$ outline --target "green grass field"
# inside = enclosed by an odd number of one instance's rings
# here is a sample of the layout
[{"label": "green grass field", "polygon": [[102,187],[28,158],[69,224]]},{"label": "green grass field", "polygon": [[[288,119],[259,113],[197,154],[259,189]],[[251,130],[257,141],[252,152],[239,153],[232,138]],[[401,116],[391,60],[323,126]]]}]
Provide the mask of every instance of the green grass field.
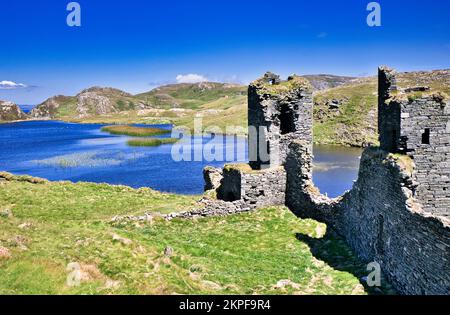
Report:
[{"label": "green grass field", "polygon": [[[0,294],[368,294],[358,279],[366,274],[365,265],[356,258],[341,239],[326,229],[326,226],[315,221],[298,219],[285,208],[271,208],[238,215],[190,220],[179,219],[167,221],[156,215],[151,222],[122,221],[112,222],[114,216],[166,213],[192,208],[199,197],[164,194],[147,189],[132,189],[127,187],[85,183],[53,183],[28,177],[17,177],[2,173],[0,183]],[[69,263],[78,263],[85,276],[80,286],[69,287],[67,281],[71,271]],[[167,247],[173,248],[173,255],[163,255]]]}]

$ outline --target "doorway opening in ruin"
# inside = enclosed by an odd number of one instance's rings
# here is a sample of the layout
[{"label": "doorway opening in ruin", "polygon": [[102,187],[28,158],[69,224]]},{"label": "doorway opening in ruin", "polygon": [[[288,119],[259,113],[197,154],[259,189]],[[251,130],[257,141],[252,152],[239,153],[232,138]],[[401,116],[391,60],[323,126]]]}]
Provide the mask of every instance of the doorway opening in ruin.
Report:
[{"label": "doorway opening in ruin", "polygon": [[282,106],[280,112],[279,118],[280,122],[280,128],[281,134],[285,134],[292,133],[296,131],[295,122],[295,115],[293,110],[287,106]]},{"label": "doorway opening in ruin", "polygon": [[430,129],[428,128],[427,127],[422,135],[422,144],[424,144],[429,145],[430,143]]}]

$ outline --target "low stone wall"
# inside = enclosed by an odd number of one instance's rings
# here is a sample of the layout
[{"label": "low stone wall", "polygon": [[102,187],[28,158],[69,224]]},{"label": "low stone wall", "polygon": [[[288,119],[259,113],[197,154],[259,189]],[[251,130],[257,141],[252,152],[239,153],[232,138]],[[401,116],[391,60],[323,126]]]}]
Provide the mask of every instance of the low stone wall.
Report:
[{"label": "low stone wall", "polygon": [[187,218],[217,215],[225,215],[249,211],[254,209],[285,204],[286,178],[286,173],[284,167],[277,167],[261,170],[252,170],[248,164],[227,164],[223,169],[218,169],[211,167],[206,167],[203,172],[205,180],[205,196],[199,203],[196,209],[180,213],[174,213],[167,216],[166,219],[179,218]]},{"label": "low stone wall", "polygon": [[204,197],[200,200],[196,208],[189,211],[172,213],[164,216],[165,219],[170,220],[177,218],[189,219],[194,218],[213,216],[224,216],[238,213],[247,212],[255,209],[255,207],[251,207],[242,200],[232,202],[228,202],[211,198]]},{"label": "low stone wall", "polygon": [[274,205],[285,205],[286,177],[286,173],[283,167],[274,168],[248,173],[243,173],[241,176],[242,198],[245,203],[253,207],[259,208]]},{"label": "low stone wall", "polygon": [[311,178],[311,150],[300,142],[293,142],[291,146],[286,165],[288,175],[286,197],[287,206],[300,217],[315,219],[326,223],[344,237],[349,245],[360,257],[368,262],[375,261],[379,263],[385,276],[395,287],[400,294],[450,294],[450,223],[446,218],[433,216],[424,212],[421,206],[412,196],[413,181],[410,174],[399,166],[398,162],[386,152],[372,148],[367,149],[362,156],[359,177],[351,191],[336,199],[330,199],[320,194],[313,184]]},{"label": "low stone wall", "polygon": [[285,205],[286,173],[283,167],[278,167],[256,171],[251,169],[248,165],[232,164],[224,166],[223,175],[220,186],[217,190],[217,198],[226,201],[234,201],[241,200],[247,205],[253,208],[263,207],[273,205]]}]

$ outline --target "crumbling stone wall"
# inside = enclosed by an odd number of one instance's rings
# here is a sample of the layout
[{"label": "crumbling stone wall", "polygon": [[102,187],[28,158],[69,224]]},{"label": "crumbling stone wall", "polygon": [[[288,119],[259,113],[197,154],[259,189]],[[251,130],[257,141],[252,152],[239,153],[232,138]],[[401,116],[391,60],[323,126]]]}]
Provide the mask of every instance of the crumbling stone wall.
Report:
[{"label": "crumbling stone wall", "polygon": [[384,274],[401,294],[450,294],[450,222],[444,218],[428,215],[413,197],[412,188],[413,180],[408,171],[399,166],[398,161],[387,152],[372,148],[366,149],[362,157],[359,177],[352,190],[339,198],[331,199],[321,195],[311,181],[311,151],[300,142],[295,142],[291,144],[286,166],[288,176],[286,196],[287,206],[300,217],[315,219],[326,223],[344,237],[352,249],[362,258],[368,262],[375,261],[379,263]]},{"label": "crumbling stone wall", "polygon": [[256,171],[251,169],[247,164],[227,164],[223,170],[223,177],[220,185],[217,189],[217,199],[225,201],[235,201],[242,200],[248,206],[255,208],[273,205],[284,205],[285,201],[286,179],[286,174],[283,167],[278,167]]},{"label": "crumbling stone wall", "polygon": [[223,170],[208,166],[204,168],[203,172],[204,182],[205,182],[204,191],[215,190],[219,188],[223,175],[222,171]]},{"label": "crumbling stone wall", "polygon": [[258,208],[273,205],[285,205],[286,175],[286,173],[283,167],[276,167],[274,168],[267,169],[257,172],[247,173],[243,173],[241,178],[242,178],[241,186],[243,199],[247,205]]},{"label": "crumbling stone wall", "polygon": [[401,140],[402,149],[414,160],[415,166],[413,175],[414,181],[417,186],[414,191],[414,195],[421,203],[426,211],[436,215],[450,217],[450,130],[447,129],[450,121],[450,102],[439,98],[439,94],[418,98],[411,102],[407,101],[401,103]]},{"label": "crumbling stone wall", "polygon": [[378,69],[378,125],[380,145],[381,149],[390,152],[394,152],[398,151],[400,132],[400,118],[401,114],[400,103],[391,100],[392,94],[395,94],[398,90],[395,70],[394,70],[384,66]]},{"label": "crumbling stone wall", "polygon": [[408,155],[415,163],[413,178],[416,186],[413,190],[414,197],[420,201],[425,211],[436,215],[450,217],[450,102],[443,93],[429,91],[429,87],[418,87],[398,89],[395,77],[395,71],[386,67],[380,67],[379,72],[379,128],[381,148],[389,152],[399,152]]}]

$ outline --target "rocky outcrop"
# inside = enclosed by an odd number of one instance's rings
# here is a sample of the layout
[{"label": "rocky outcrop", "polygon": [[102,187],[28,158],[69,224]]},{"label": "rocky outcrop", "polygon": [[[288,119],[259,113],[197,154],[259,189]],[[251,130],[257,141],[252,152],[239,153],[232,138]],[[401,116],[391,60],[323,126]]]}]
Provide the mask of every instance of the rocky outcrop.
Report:
[{"label": "rocky outcrop", "polygon": [[27,115],[21,110],[19,106],[11,102],[4,101],[0,101],[0,121],[9,121],[22,120],[27,118]]},{"label": "rocky outcrop", "polygon": [[84,91],[77,96],[77,105],[76,109],[78,117],[83,117],[87,116],[91,113],[98,115],[103,115],[115,112],[117,111],[113,104],[111,99],[107,97],[96,92]]},{"label": "rocky outcrop", "polygon": [[43,118],[47,119],[54,118],[59,114],[60,109],[70,102],[73,101],[73,97],[69,97],[61,95],[57,95],[48,99],[31,110],[30,116],[34,118]]},{"label": "rocky outcrop", "polygon": [[80,118],[89,116],[106,115],[128,110],[144,109],[145,105],[141,101],[137,100],[130,94],[120,90],[106,87],[92,87],[82,91],[74,97],[68,96],[57,96],[50,98],[32,110],[31,116],[37,118],[58,118],[63,117]]}]

